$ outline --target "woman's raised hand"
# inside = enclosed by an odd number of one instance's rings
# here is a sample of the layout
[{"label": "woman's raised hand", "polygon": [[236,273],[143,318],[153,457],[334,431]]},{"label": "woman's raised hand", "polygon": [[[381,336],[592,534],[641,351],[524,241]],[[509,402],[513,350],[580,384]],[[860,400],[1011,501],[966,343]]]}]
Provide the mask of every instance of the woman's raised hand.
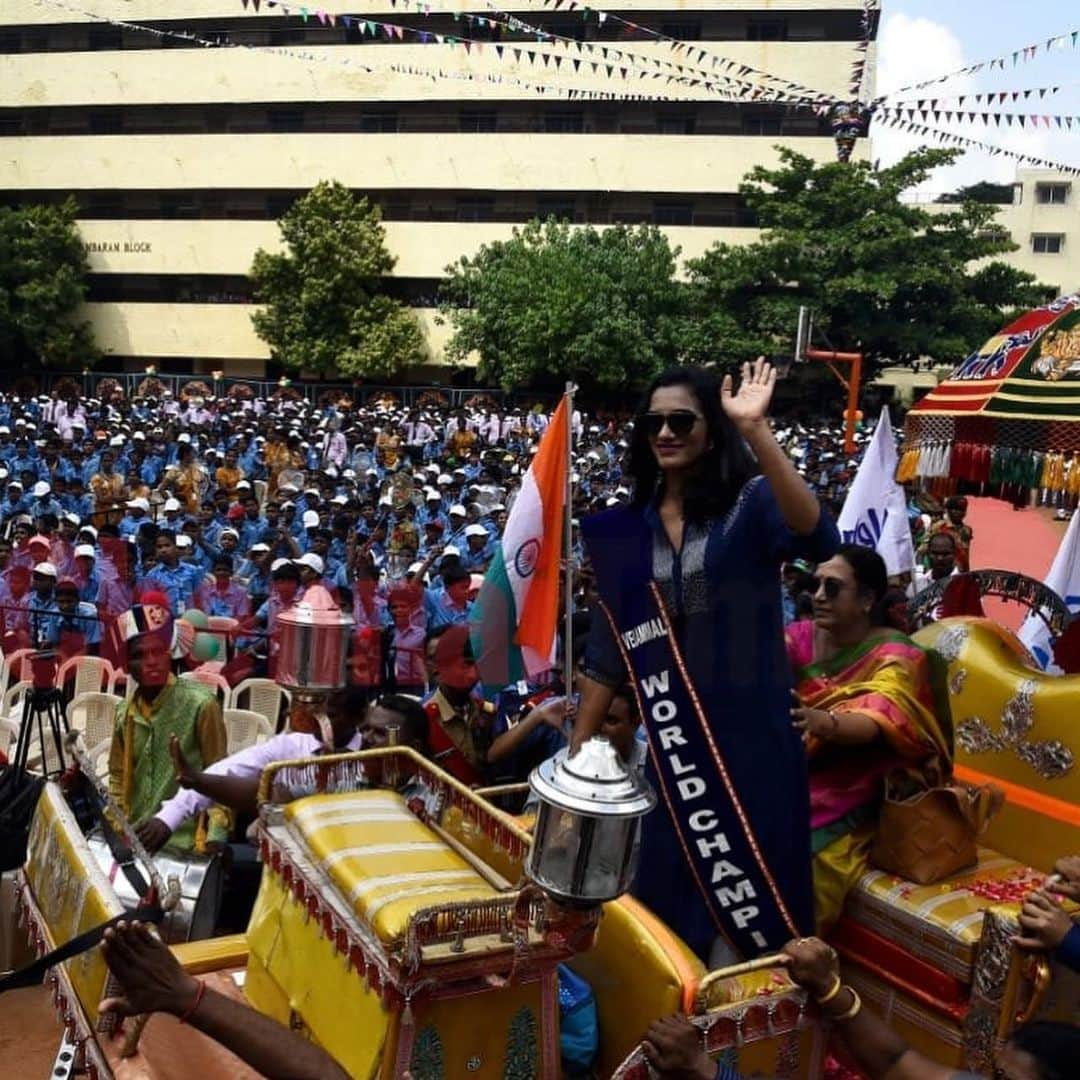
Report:
[{"label": "woman's raised hand", "polygon": [[730,420],[739,428],[755,425],[763,421],[768,411],[776,381],[776,371],[764,357],[760,357],[752,364],[744,362],[739,388],[735,392],[732,376],[728,373],[722,380],[720,391],[721,407]]}]

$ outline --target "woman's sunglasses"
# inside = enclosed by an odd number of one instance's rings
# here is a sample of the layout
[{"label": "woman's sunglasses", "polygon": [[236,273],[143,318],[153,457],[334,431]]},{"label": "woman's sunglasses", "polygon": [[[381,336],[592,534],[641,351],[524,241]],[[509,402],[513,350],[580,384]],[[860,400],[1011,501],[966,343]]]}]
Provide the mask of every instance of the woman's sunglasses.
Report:
[{"label": "woman's sunglasses", "polygon": [[823,589],[826,599],[831,600],[835,600],[845,588],[847,583],[839,579],[825,577],[813,576],[810,580],[811,593],[816,595],[819,590]]},{"label": "woman's sunglasses", "polygon": [[698,414],[690,410],[678,410],[667,413],[650,411],[640,415],[638,419],[643,426],[648,436],[654,438],[658,436],[666,425],[669,430],[675,437],[680,438],[686,437],[693,429],[697,422],[703,418]]}]

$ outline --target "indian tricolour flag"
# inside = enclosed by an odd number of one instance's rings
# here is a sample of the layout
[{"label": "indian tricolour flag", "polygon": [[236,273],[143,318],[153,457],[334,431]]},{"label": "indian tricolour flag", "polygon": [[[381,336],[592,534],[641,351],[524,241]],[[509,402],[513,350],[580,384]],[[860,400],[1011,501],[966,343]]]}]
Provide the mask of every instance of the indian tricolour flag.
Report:
[{"label": "indian tricolour flag", "polygon": [[471,637],[481,681],[490,688],[500,687],[541,674],[555,667],[565,500],[568,475],[568,399],[564,396],[543,436],[508,517],[501,543],[487,572],[470,617]]}]

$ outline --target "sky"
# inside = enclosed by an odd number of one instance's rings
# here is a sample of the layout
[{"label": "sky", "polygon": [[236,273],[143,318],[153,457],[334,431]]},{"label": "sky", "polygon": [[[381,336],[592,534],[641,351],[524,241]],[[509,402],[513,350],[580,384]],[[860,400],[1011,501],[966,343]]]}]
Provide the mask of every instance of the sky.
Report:
[{"label": "sky", "polygon": [[[879,32],[877,94],[883,94],[1075,30],[1080,28],[1080,7],[1067,0],[881,0],[882,18]],[[989,107],[1003,111],[1076,116],[1074,131],[985,126],[980,122],[937,126],[977,140],[1065,164],[1080,166],[1080,47],[1047,52],[1041,49],[1034,60],[988,74],[960,77],[941,85],[901,94],[891,100],[952,96],[981,92],[1060,86],[1058,95]],[[917,194],[922,199],[982,180],[1012,181],[1018,164],[1012,159],[971,150],[949,169],[938,170]],[[874,157],[887,166],[918,145],[938,143],[876,123],[871,130]],[[966,109],[982,110],[984,106],[968,103]]]}]

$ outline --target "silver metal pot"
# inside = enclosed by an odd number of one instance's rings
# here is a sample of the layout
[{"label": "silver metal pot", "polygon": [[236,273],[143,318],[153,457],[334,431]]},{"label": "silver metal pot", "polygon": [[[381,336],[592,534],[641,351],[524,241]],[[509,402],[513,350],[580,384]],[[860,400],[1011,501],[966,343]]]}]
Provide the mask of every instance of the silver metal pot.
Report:
[{"label": "silver metal pot", "polygon": [[656,805],[656,796],[646,781],[628,773],[609,740],[599,737],[588,740],[572,759],[565,749],[533,770],[528,782],[540,801],[527,868],[528,876],[544,890],[565,903],[592,905],[616,898],[628,889],[636,871],[641,818]]},{"label": "silver metal pot", "polygon": [[338,609],[322,609],[299,603],[278,615],[278,651],[274,678],[282,686],[292,691],[315,693],[324,693],[344,687],[347,683],[347,658],[353,619]]}]

